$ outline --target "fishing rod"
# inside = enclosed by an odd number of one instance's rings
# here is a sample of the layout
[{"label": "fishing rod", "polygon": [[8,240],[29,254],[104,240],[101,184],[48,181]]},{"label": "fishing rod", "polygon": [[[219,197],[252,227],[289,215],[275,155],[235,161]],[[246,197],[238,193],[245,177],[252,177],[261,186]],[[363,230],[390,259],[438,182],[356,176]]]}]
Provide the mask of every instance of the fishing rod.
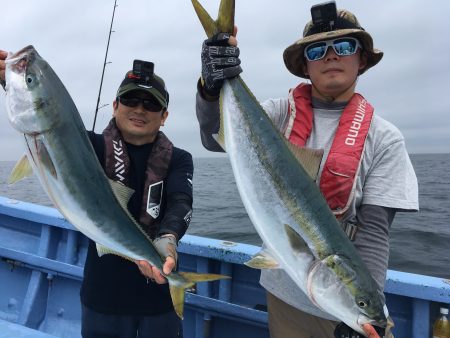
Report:
[{"label": "fishing rod", "polygon": [[98,111],[101,107],[102,108],[108,104],[106,104],[99,108],[100,99],[105,70],[107,64],[112,62],[107,62],[107,58],[109,47],[112,30],[114,18],[116,7],[118,7],[117,2],[117,0],[115,0],[114,5],[114,7],[111,21],[108,39],[103,68],[100,85],[95,113],[92,130],[93,131],[94,131],[98,112]]}]

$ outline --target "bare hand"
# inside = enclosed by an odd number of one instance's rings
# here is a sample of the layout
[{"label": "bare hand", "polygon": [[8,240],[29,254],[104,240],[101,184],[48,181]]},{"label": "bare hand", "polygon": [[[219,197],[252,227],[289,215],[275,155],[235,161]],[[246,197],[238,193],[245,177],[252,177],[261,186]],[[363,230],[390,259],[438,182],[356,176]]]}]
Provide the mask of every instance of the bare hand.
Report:
[{"label": "bare hand", "polygon": [[381,338],[375,330],[373,326],[369,324],[364,324],[363,327],[364,332],[366,333],[368,338]]},{"label": "bare hand", "polygon": [[[162,275],[158,268],[149,264],[146,260],[139,260],[135,261],[141,273],[149,279],[159,284],[163,284],[167,283],[167,279]],[[163,272],[165,275],[169,275],[175,267],[176,263],[174,257],[168,256],[163,266]]]},{"label": "bare hand", "polygon": [[5,66],[6,68],[5,60],[8,54],[6,51],[0,50],[0,81],[5,81]]},{"label": "bare hand", "polygon": [[232,35],[232,37],[231,35],[228,41],[229,45],[234,46],[236,47],[238,43],[236,38],[238,30],[237,26],[234,26],[234,31]]}]

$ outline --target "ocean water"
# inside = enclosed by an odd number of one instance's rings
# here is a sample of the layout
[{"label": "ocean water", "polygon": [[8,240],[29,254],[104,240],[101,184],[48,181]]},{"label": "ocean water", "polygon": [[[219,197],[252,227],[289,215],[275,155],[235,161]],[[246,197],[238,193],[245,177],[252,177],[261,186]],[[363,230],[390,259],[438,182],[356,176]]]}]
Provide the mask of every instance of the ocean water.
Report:
[{"label": "ocean water", "polygon": [[[410,156],[419,181],[420,212],[398,213],[391,228],[391,252],[389,266],[392,269],[446,278],[450,278],[450,170],[450,154],[422,154]],[[188,234],[251,244],[260,245],[261,241],[245,211],[239,196],[228,158],[204,158],[194,159],[194,213]],[[14,164],[13,162],[0,162],[0,195],[19,200],[50,206],[52,205],[35,177],[28,178],[10,187],[6,182]]]}]

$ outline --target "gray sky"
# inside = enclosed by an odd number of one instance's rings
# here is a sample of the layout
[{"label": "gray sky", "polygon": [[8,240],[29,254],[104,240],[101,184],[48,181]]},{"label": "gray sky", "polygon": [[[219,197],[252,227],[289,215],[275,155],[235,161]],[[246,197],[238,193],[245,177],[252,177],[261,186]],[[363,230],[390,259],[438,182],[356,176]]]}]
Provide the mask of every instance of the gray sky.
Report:
[{"label": "gray sky", "polygon": [[[385,52],[383,61],[359,78],[357,89],[375,108],[377,113],[397,126],[404,133],[409,153],[450,153],[450,48],[448,44],[450,29],[450,1],[398,0],[357,1],[337,0],[338,8],[346,8],[355,13],[363,27],[373,36],[375,47]],[[169,118],[163,130],[177,146],[190,151],[195,157],[218,156],[205,150],[201,145],[195,111],[196,82],[200,73],[200,48],[205,35],[189,0],[158,1],[154,0],[118,0],[108,59],[112,63],[107,66],[103,85],[101,102],[110,104],[100,110],[95,131],[101,132],[111,117],[111,103],[125,72],[131,68],[133,59],[141,59],[154,62],[156,73],[164,78],[170,93]],[[114,0],[90,1],[23,0],[19,2],[2,1],[0,27],[0,49],[16,51],[31,43],[57,73],[69,91],[81,114],[87,129],[92,127]],[[310,18],[310,6],[321,1],[279,0],[236,0],[236,21],[243,71],[242,77],[259,100],[286,96],[289,88],[293,87],[301,80],[288,72],[282,60],[283,50],[301,36],[305,24]],[[17,160],[23,152],[20,136],[10,125],[6,117],[4,94],[0,95],[0,141],[3,145],[0,160]],[[216,17],[219,0],[201,0],[212,16]]]}]

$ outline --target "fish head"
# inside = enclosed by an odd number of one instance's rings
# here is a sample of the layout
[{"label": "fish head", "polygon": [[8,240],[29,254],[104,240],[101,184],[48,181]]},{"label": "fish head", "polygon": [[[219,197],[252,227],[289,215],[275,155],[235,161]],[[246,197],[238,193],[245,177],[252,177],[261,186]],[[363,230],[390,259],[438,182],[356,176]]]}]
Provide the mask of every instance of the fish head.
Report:
[{"label": "fish head", "polygon": [[384,295],[379,289],[376,283],[365,268],[360,269],[353,261],[338,255],[332,255],[319,262],[316,266],[310,273],[308,283],[308,294],[311,300],[320,308],[341,320],[356,331],[367,336],[366,327],[369,325],[384,328],[388,333],[393,326],[393,322],[388,313],[384,300]]},{"label": "fish head", "polygon": [[49,85],[54,79],[54,73],[46,61],[42,59],[33,46],[28,46],[13,54],[10,54],[6,60],[6,69],[5,73],[6,81],[6,100],[7,104],[8,118],[13,127],[24,134],[39,134],[51,129],[54,124],[57,120],[57,107],[49,109],[53,105],[56,92],[51,92],[53,86]]}]

